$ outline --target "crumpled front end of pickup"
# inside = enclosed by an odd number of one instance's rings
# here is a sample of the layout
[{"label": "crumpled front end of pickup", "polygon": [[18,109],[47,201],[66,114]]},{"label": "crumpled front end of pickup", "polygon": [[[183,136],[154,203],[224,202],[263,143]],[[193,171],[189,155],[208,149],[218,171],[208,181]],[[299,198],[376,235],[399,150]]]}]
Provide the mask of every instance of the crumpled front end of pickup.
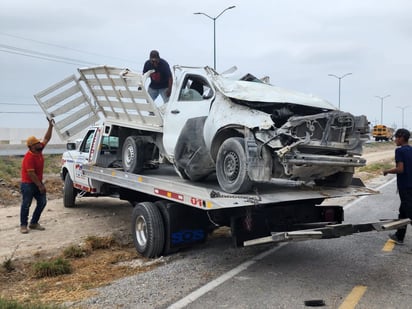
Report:
[{"label": "crumpled front end of pickup", "polygon": [[255,138],[272,150],[273,165],[272,170],[272,178],[278,178],[307,181],[315,180],[322,180],[332,175],[343,173],[352,175],[355,167],[366,165],[366,160],[360,157],[363,143],[368,139],[369,125],[366,116],[354,116],[349,113],[335,110],[312,115],[290,117],[282,126],[271,132],[262,130],[255,132]]}]

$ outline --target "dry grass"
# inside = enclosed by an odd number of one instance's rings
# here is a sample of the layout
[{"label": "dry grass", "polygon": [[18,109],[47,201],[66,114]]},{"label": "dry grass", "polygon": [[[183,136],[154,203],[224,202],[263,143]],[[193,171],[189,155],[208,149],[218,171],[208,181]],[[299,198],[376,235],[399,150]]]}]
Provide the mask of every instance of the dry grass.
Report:
[{"label": "dry grass", "polygon": [[[5,269],[1,269],[0,274],[0,297],[16,300],[23,303],[34,303],[39,302],[47,304],[59,304],[79,300],[90,296],[94,293],[91,289],[108,284],[112,281],[123,277],[133,275],[156,267],[159,262],[143,264],[143,266],[136,267],[130,264],[120,262],[132,261],[136,259],[146,260],[139,255],[132,246],[123,247],[103,237],[98,243],[110,244],[110,248],[100,249],[93,249],[86,257],[64,258],[70,263],[71,273],[57,276],[46,276],[39,279],[33,271],[33,265],[44,263],[45,257],[41,255],[33,256],[30,261],[13,261],[14,271],[5,271]],[[92,247],[87,240],[84,245],[87,249]],[[50,260],[62,259],[62,257],[58,256]],[[97,237],[92,237],[95,245]]]},{"label": "dry grass", "polygon": [[[21,199],[19,185],[20,187],[20,170],[22,157],[6,157],[0,156],[0,196],[2,197],[0,201],[0,207],[19,204]],[[62,193],[63,183],[59,175],[60,171],[61,157],[60,155],[45,155],[45,160],[44,181],[47,191],[49,199],[54,199],[62,197]]]}]

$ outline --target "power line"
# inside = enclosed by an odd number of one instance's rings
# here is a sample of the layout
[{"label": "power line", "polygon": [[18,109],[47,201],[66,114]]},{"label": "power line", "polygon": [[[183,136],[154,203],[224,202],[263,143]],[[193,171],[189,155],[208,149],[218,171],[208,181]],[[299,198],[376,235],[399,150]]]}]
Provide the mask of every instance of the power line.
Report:
[{"label": "power line", "polygon": [[43,112],[17,112],[13,111],[9,112],[0,111],[0,114],[43,114]]},{"label": "power line", "polygon": [[8,34],[0,31],[0,35],[2,35],[17,38],[23,40],[29,41],[41,44],[60,48],[68,50],[76,51],[77,52],[96,56],[114,59],[131,62],[137,64],[137,62],[127,59],[116,57],[104,55],[87,51],[85,51],[65,46],[57,44],[49,43],[41,41],[23,37],[15,35]]},{"label": "power line", "polygon": [[0,45],[1,48],[6,48],[6,50],[2,49],[0,49],[0,51],[6,52],[8,53],[17,54],[40,59],[52,61],[61,62],[78,65],[98,65],[98,64],[72,58],[58,56],[56,55],[40,52],[35,51],[33,50],[21,48],[9,45],[1,44]]},{"label": "power line", "polygon": [[34,104],[22,103],[18,103],[0,102],[0,105],[12,105],[27,106],[38,106]]}]

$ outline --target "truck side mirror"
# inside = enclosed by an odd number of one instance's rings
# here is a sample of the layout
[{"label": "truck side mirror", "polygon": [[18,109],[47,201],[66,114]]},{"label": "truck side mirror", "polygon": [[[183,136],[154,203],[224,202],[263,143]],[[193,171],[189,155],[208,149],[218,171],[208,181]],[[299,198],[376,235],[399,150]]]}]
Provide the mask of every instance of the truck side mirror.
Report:
[{"label": "truck side mirror", "polygon": [[70,142],[66,144],[66,149],[69,150],[75,150],[76,148],[76,143]]}]

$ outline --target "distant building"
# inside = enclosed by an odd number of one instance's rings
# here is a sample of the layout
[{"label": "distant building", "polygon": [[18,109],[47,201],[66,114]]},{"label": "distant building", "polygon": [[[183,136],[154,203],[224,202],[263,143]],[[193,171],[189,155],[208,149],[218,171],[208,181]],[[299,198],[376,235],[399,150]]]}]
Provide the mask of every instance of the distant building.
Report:
[{"label": "distant building", "polygon": [[[47,128],[0,128],[0,145],[14,145],[25,144],[28,137],[33,135],[42,140],[46,132]],[[49,144],[65,144],[65,141],[62,141],[57,134],[53,134]]]}]

